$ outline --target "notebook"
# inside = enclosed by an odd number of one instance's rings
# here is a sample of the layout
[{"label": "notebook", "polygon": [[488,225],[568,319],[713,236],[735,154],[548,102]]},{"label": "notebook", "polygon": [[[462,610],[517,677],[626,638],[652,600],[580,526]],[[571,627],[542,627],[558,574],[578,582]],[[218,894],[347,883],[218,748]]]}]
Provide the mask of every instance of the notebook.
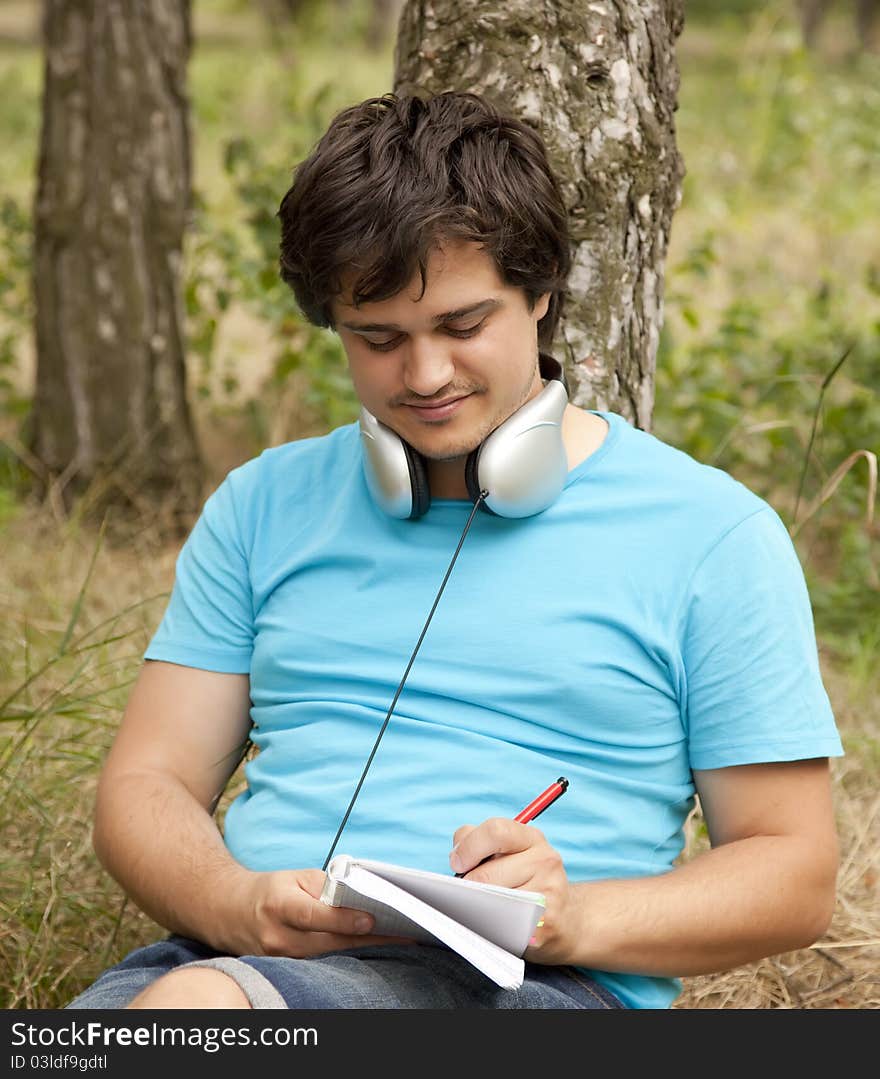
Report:
[{"label": "notebook", "polygon": [[330,861],[321,900],[329,905],[363,910],[375,916],[374,934],[400,936],[428,943],[440,943],[455,951],[504,989],[520,988],[525,973],[522,956],[545,909],[545,897],[540,893],[469,881],[458,877],[342,855]]}]

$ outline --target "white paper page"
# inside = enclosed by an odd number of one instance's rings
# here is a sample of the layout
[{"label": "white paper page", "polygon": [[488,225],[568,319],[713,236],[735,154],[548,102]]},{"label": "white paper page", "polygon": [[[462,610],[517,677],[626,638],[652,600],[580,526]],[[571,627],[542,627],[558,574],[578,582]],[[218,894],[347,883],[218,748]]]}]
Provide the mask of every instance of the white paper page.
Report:
[{"label": "white paper page", "polygon": [[[364,911],[376,918],[373,933],[380,935],[400,936],[427,943],[436,943],[437,937],[386,903],[369,898],[349,886],[346,880],[333,878],[329,874],[333,869],[332,863],[320,898],[324,902],[335,907],[348,907]],[[350,871],[346,866],[345,873]]]},{"label": "white paper page", "polygon": [[352,863],[345,878],[346,885],[361,895],[382,903],[391,904],[404,915],[423,927],[463,957],[502,988],[517,989],[522,985],[524,974],[524,963],[522,959],[490,942],[391,883]]},{"label": "white paper page", "polygon": [[353,864],[358,864],[443,912],[456,921],[464,923],[476,933],[517,956],[522,956],[545,908],[545,897],[540,893],[518,889],[510,889],[364,859],[352,859]]}]

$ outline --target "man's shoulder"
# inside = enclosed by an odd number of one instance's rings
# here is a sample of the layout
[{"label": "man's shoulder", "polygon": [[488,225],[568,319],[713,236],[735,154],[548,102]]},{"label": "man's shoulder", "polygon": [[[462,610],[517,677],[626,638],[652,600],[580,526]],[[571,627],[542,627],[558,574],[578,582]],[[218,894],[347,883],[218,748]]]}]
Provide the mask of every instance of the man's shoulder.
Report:
[{"label": "man's shoulder", "polygon": [[277,490],[276,484],[280,482],[282,490],[319,480],[322,474],[330,475],[336,469],[350,467],[353,453],[357,449],[358,432],[356,423],[341,426],[325,434],[297,439],[266,448],[259,454],[231,470],[225,480],[239,493],[267,486]]},{"label": "man's shoulder", "polygon": [[663,538],[682,553],[698,561],[730,532],[752,517],[777,518],[776,512],[766,500],[723,469],[704,463],[656,435],[630,426],[623,421],[626,428],[609,482],[627,492],[637,527],[650,533],[660,542]]},{"label": "man's shoulder", "polygon": [[344,485],[347,477],[351,477],[359,448],[357,423],[335,429],[324,435],[307,437],[266,448],[262,452],[230,470],[209,496],[202,513],[218,524],[224,521],[244,537],[252,537],[263,528],[276,528],[296,515],[299,520],[308,515],[308,508],[325,503]]},{"label": "man's shoulder", "polygon": [[718,520],[741,519],[769,506],[764,499],[723,469],[699,460],[655,434],[631,427],[628,438],[630,467],[641,475],[646,487],[650,486],[660,498],[668,499],[686,512],[715,514]]}]

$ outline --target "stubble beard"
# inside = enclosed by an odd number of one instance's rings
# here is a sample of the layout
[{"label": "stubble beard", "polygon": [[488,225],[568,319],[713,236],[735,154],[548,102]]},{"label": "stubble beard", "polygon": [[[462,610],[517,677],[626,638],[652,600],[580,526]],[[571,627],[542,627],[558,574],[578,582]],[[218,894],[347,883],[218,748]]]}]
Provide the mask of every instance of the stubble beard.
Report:
[{"label": "stubble beard", "polygon": [[[505,413],[492,419],[481,427],[479,435],[472,435],[458,444],[439,451],[428,447],[422,447],[413,442],[409,444],[427,460],[442,462],[451,462],[465,459],[488,438],[490,434],[518,410],[529,398],[533,386],[535,371],[532,371],[526,385],[522,390],[514,407]],[[439,430],[454,422],[454,417],[436,424]],[[482,388],[470,391],[476,396],[483,394],[486,390]]]}]

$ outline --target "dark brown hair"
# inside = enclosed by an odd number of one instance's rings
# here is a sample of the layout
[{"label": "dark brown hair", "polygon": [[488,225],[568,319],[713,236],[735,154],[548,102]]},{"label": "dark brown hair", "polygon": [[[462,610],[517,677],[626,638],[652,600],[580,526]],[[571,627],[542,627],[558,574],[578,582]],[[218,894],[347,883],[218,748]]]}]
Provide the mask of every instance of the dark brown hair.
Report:
[{"label": "dark brown hair", "polygon": [[550,307],[539,325],[539,343],[549,347],[559,316],[571,258],[566,209],[540,137],[528,124],[505,115],[484,98],[468,92],[447,92],[429,97],[383,95],[339,112],[308,158],[300,163],[278,213],[281,222],[280,275],[291,287],[305,316],[315,325],[331,326],[330,302],[342,293],[344,275],[354,304],[386,299],[399,293],[419,270],[424,290],[428,255],[445,240],[479,242],[492,258],[504,283],[524,288],[530,309],[542,294],[551,292]]}]

